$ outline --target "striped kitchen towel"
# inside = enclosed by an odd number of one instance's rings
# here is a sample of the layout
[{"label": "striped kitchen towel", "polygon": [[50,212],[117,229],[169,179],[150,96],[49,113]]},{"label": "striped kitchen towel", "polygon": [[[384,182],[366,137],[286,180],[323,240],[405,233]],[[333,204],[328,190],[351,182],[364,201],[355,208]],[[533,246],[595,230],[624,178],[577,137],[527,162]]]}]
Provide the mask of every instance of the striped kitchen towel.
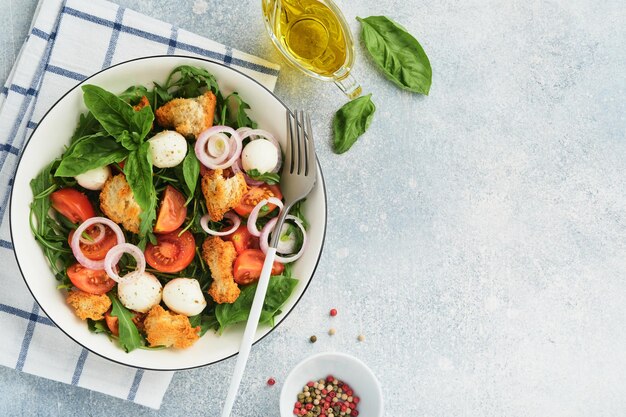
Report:
[{"label": "striped kitchen towel", "polygon": [[274,88],[278,73],[278,66],[103,0],[41,0],[39,4],[28,36],[13,69],[0,94],[0,282],[5,290],[0,292],[0,325],[4,342],[0,344],[0,364],[36,375],[112,395],[154,408],[159,408],[172,376],[171,372],[143,371],[115,364],[87,351],[64,335],[41,311],[24,284],[13,253],[8,221],[9,196],[20,151],[41,118],[59,97],[88,76],[113,64],[142,56],[165,54],[175,54],[199,56],[225,63],[251,76],[270,89]]}]

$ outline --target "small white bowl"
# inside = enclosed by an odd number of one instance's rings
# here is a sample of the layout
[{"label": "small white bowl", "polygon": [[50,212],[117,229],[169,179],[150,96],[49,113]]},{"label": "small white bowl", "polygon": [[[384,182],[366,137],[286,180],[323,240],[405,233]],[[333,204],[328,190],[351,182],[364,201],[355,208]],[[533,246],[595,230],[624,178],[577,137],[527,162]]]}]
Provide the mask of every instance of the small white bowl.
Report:
[{"label": "small white bowl", "polygon": [[297,396],[309,381],[316,381],[331,375],[349,385],[356,396],[361,397],[357,408],[360,417],[383,417],[383,400],[381,387],[379,382],[371,370],[360,360],[352,356],[342,353],[328,352],[314,355],[300,362],[288,375],[281,390],[280,405],[281,417],[294,417],[293,411]]}]

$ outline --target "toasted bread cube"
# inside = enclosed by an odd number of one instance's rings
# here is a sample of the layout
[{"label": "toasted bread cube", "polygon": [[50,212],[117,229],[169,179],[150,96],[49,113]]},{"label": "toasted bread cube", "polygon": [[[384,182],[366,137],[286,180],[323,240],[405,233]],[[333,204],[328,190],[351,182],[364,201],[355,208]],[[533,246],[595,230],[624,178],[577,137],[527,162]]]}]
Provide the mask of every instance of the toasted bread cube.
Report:
[{"label": "toasted bread cube", "polygon": [[150,346],[164,346],[168,347],[172,346],[179,349],[187,348],[195,343],[199,338],[198,334],[200,327],[192,327],[187,316],[174,313],[165,310],[159,305],[155,305],[149,312],[143,322],[145,333]]},{"label": "toasted bread cube", "polygon": [[217,222],[222,220],[225,213],[238,205],[248,190],[243,173],[238,173],[230,178],[224,178],[222,169],[218,169],[209,172],[202,177],[201,185],[202,191],[206,201],[207,208],[211,221]]},{"label": "toasted bread cube", "polygon": [[100,206],[105,215],[113,221],[121,225],[127,230],[133,233],[139,233],[141,208],[136,201],[124,174],[119,174],[108,179],[105,184],[100,195]]},{"label": "toasted bread cube", "polygon": [[155,113],[157,122],[161,127],[168,128],[172,128],[184,136],[197,138],[199,134],[213,125],[214,114],[216,105],[216,96],[210,91],[208,91],[200,97],[186,99],[182,98],[173,99],[164,105],[158,108]]},{"label": "toasted bread cube", "polygon": [[239,296],[240,290],[234,280],[233,273],[233,263],[237,255],[236,251],[232,242],[228,241],[223,241],[220,237],[212,236],[207,238],[203,244],[202,251],[203,258],[209,267],[213,280],[209,289],[208,293],[217,304],[228,303],[233,303]]},{"label": "toasted bread cube", "polygon": [[111,302],[109,298],[106,294],[99,295],[91,294],[78,290],[71,290],[66,297],[66,303],[73,308],[76,315],[82,320],[90,319],[95,320],[102,320],[106,312],[111,306]]}]

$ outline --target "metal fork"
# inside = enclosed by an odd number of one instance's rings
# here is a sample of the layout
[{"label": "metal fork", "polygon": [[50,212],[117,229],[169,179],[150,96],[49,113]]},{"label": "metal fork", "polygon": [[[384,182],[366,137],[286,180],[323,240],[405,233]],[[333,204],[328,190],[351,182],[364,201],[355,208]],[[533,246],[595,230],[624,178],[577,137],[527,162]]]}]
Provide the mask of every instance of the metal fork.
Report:
[{"label": "metal fork", "polygon": [[317,168],[310,117],[302,111],[297,111],[293,114],[287,110],[287,145],[281,178],[281,189],[285,201],[285,205],[278,217],[266,255],[249,316],[242,339],[237,360],[221,416],[226,417],[230,416],[250,352],[260,317],[280,236],[280,232],[284,223],[285,219],[293,205],[307,196],[314,187],[317,176]]}]

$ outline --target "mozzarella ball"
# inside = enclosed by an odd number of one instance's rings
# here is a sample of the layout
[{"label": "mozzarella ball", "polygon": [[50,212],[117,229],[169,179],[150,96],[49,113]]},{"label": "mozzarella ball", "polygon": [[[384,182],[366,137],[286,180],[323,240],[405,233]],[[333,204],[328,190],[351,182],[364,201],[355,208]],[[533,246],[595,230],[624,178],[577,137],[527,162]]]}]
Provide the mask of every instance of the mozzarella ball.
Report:
[{"label": "mozzarella ball", "polygon": [[153,275],[147,272],[140,273],[139,270],[128,274],[123,277],[118,284],[118,296],[122,304],[128,309],[143,313],[147,312],[154,306],[160,303],[162,295],[162,286],[158,279]]},{"label": "mozzarella ball", "polygon": [[111,170],[108,165],[89,170],[83,173],[76,176],[75,178],[79,185],[87,189],[92,190],[100,190],[103,188],[104,184],[111,176]]},{"label": "mozzarella ball", "polygon": [[266,173],[272,171],[276,166],[278,162],[278,150],[270,141],[262,139],[258,139],[250,142],[245,146],[242,152],[242,166],[245,171],[249,171],[254,169],[258,170],[260,174]]},{"label": "mozzarella ball", "polygon": [[170,168],[179,165],[184,159],[188,149],[186,140],[182,135],[174,131],[163,131],[148,140],[150,153],[153,165],[159,168]]},{"label": "mozzarella ball", "polygon": [[179,314],[190,316],[200,314],[207,304],[199,284],[198,280],[190,278],[177,278],[168,282],[163,289],[163,300],[169,309]]}]

